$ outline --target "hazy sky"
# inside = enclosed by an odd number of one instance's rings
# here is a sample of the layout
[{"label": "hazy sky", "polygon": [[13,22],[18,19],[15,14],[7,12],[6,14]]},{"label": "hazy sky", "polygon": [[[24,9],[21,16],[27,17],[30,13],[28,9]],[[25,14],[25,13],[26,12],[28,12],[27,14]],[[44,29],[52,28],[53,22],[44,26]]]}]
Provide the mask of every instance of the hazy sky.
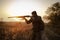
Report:
[{"label": "hazy sky", "polygon": [[[10,16],[21,15],[25,14],[24,15],[26,14],[27,16],[29,12],[29,15],[31,15],[31,12],[35,10],[37,11],[38,15],[39,15],[43,16],[45,13],[46,9],[54,3],[56,2],[60,2],[60,0],[0,0],[0,18],[4,18],[2,19],[6,21],[11,21],[13,19],[9,19],[6,17]],[[23,14],[18,14],[21,13]]]}]

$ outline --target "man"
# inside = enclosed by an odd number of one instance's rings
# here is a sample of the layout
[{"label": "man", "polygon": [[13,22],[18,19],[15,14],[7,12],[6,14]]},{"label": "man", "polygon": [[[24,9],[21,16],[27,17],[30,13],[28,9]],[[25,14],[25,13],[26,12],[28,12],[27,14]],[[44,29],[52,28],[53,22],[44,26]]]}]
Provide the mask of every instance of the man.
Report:
[{"label": "man", "polygon": [[31,23],[32,21],[33,29],[32,27],[33,31],[33,35],[32,40],[36,40],[36,36],[37,38],[37,40],[41,40],[41,31],[45,30],[44,29],[44,24],[40,16],[38,16],[36,11],[33,11],[32,14],[32,16],[30,20],[29,21],[25,18],[24,18],[27,24]]}]

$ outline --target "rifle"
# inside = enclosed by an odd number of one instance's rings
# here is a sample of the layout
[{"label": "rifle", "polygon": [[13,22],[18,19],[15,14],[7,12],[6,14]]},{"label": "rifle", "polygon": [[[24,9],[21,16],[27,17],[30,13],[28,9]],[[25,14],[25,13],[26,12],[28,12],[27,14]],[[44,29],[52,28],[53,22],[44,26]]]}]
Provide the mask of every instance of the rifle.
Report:
[{"label": "rifle", "polygon": [[7,17],[10,18],[21,18],[28,17],[32,17],[28,15],[26,16],[17,16]]}]

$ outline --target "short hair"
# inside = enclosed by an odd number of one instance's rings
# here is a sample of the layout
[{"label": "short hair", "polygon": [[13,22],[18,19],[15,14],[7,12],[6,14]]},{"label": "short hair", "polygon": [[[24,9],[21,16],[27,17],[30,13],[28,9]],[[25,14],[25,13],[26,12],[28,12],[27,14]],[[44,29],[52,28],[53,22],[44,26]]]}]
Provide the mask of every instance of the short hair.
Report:
[{"label": "short hair", "polygon": [[37,13],[38,12],[34,11],[31,13],[37,15]]}]

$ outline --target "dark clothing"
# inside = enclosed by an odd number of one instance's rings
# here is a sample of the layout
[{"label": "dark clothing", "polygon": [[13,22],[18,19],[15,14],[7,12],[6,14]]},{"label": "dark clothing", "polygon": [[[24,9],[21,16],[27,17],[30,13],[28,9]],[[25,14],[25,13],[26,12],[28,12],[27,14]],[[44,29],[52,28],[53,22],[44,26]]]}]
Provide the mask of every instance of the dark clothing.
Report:
[{"label": "dark clothing", "polygon": [[38,38],[39,36],[40,38],[39,40],[41,39],[41,30],[42,32],[44,29],[44,24],[40,16],[32,16],[30,20],[28,22],[26,19],[26,21],[28,24],[32,22],[33,28],[32,27],[33,31],[33,35],[32,40],[36,40],[35,39],[37,35],[35,34],[39,34]]},{"label": "dark clothing", "polygon": [[32,36],[33,34],[32,39],[33,40],[41,40],[41,31],[39,32],[33,32]]},{"label": "dark clothing", "polygon": [[33,15],[29,21],[26,21],[27,23],[28,24],[32,22],[34,32],[35,31],[45,30],[44,29],[44,24],[40,16],[33,17]]}]

